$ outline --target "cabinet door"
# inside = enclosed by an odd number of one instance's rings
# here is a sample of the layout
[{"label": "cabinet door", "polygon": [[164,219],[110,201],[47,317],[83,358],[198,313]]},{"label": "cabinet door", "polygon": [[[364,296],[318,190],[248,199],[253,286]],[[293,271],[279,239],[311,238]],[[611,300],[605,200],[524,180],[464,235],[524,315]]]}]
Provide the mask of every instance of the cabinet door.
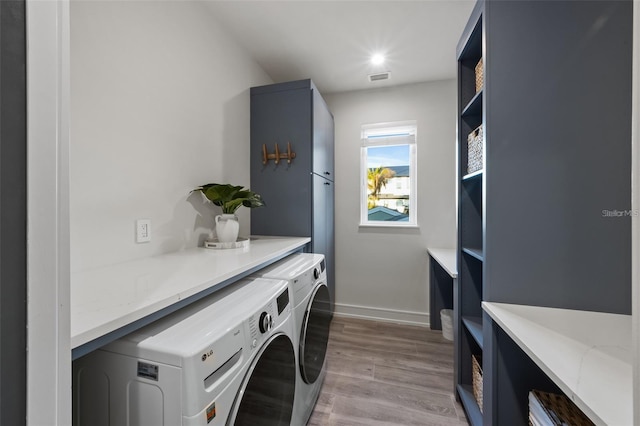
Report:
[{"label": "cabinet door", "polygon": [[[311,159],[312,117],[310,92],[308,88],[304,88],[251,95],[251,148],[250,157],[251,189],[262,195],[266,205],[260,208],[251,209],[251,233],[255,235],[311,236],[311,184],[310,175]],[[269,153],[274,153],[276,142],[281,152],[285,152],[287,142],[291,143],[292,150],[296,153],[296,158],[289,164],[285,159],[276,165],[272,159],[263,165],[262,148],[264,143]]]},{"label": "cabinet door", "polygon": [[326,263],[328,286],[331,299],[331,307],[332,311],[335,298],[334,231],[334,183],[314,173],[313,178],[313,222],[312,251],[315,253],[324,254]]},{"label": "cabinet door", "polygon": [[326,231],[325,235],[327,243],[326,257],[327,267],[327,274],[328,286],[331,298],[331,313],[334,309],[335,297],[335,212],[335,183],[332,182],[328,185],[324,185],[325,189],[325,199],[326,217],[325,215]]},{"label": "cabinet door", "polygon": [[333,117],[323,99],[317,90],[314,90],[313,97],[313,171],[318,174],[333,181],[334,179],[334,124]]}]

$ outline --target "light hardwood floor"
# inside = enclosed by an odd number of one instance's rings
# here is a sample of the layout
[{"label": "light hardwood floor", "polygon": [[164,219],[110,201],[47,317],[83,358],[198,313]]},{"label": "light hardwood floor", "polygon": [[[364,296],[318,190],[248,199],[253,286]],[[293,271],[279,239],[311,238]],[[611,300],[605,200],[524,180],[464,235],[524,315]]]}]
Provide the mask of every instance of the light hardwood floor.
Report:
[{"label": "light hardwood floor", "polygon": [[327,374],[315,409],[307,426],[400,426],[409,425],[450,426],[467,425],[463,409],[453,396],[453,344],[442,337],[441,333],[422,327],[395,324],[340,317],[333,317],[327,355]]}]

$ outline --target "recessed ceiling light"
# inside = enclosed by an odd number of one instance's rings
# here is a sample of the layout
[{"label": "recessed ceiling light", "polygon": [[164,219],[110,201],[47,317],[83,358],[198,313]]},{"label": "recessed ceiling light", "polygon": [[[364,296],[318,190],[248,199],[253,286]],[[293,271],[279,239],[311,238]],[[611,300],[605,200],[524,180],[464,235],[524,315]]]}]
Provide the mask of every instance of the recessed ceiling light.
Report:
[{"label": "recessed ceiling light", "polygon": [[379,65],[383,63],[384,63],[385,59],[383,55],[381,54],[374,54],[371,59],[371,63],[375,65]]}]

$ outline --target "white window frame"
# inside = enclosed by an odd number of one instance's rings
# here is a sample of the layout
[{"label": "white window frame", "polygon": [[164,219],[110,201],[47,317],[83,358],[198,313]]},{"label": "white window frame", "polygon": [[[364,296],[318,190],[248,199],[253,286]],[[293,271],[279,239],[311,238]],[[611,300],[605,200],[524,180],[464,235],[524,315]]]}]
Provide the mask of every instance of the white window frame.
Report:
[{"label": "white window frame", "polygon": [[[361,179],[360,210],[360,227],[382,227],[405,228],[418,226],[417,217],[417,138],[417,124],[415,120],[410,121],[392,122],[361,125],[361,158],[360,175]],[[393,145],[409,145],[409,180],[410,184],[409,197],[410,208],[408,221],[399,222],[389,221],[369,221],[368,216],[368,192],[367,173],[368,167],[367,148],[378,146],[390,146]]]}]

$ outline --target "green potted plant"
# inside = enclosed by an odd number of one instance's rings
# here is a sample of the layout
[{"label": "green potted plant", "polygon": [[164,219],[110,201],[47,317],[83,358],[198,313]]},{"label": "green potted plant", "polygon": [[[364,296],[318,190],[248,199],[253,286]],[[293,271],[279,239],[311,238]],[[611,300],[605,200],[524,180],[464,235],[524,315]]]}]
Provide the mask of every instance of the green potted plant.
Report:
[{"label": "green potted plant", "polygon": [[209,183],[196,188],[192,191],[199,191],[210,201],[215,205],[221,207],[223,214],[215,216],[216,230],[218,241],[223,242],[235,242],[238,236],[239,226],[235,212],[242,206],[253,208],[264,206],[265,204],[260,195],[242,186],[237,186],[229,184],[225,184]]}]

